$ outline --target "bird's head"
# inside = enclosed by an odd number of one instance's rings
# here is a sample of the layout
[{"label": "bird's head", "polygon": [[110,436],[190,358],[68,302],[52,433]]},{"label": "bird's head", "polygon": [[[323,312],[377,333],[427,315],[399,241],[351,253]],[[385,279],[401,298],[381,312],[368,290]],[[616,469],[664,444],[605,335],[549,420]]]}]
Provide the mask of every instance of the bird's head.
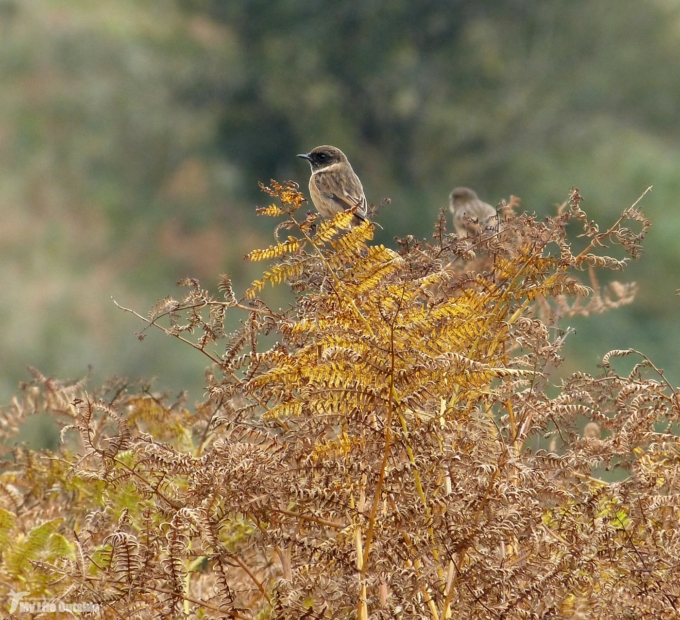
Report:
[{"label": "bird's head", "polygon": [[313,171],[319,170],[334,164],[348,162],[347,158],[341,150],[335,147],[327,145],[315,147],[311,152],[304,154],[300,154],[297,156],[308,160]]},{"label": "bird's head", "polygon": [[455,208],[457,206],[471,201],[478,200],[476,192],[469,188],[465,187],[457,187],[452,190],[450,194],[450,202],[451,206]]}]

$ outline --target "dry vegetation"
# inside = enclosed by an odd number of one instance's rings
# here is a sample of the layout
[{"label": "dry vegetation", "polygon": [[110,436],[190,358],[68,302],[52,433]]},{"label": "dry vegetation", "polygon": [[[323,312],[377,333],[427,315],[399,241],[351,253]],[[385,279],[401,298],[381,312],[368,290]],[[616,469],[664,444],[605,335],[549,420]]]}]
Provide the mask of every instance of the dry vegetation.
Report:
[{"label": "dry vegetation", "polygon": [[[8,449],[0,480],[1,580],[7,588],[54,600],[98,603],[103,618],[610,618],[678,618],[680,589],[678,396],[651,361],[635,351],[615,351],[605,355],[599,377],[578,373],[549,390],[549,372],[561,363],[561,317],[607,310],[632,299],[631,285],[598,286],[594,270],[623,268],[625,261],[604,256],[602,247],[617,245],[635,259],[648,223],[634,205],[605,233],[585,216],[576,190],[557,216],[541,224],[505,205],[504,229],[461,241],[446,233],[443,215],[430,243],[401,239],[398,252],[371,243],[374,226],[368,222],[348,230],[351,213],[324,222],[300,211],[304,199],[293,184],[265,188],[277,200],[260,214],[280,218],[275,245],[248,258],[275,262],[239,301],[227,276],[222,278],[219,299],[189,279],[184,300],[164,299],[145,320],[210,357],[206,401],[190,412],[183,403],[118,380],[93,391],[36,375],[2,414],[2,434],[9,441],[26,415],[47,411],[62,424],[63,449],[53,454]],[[291,284],[296,301],[287,311],[274,310],[259,296],[267,285]],[[629,375],[616,374],[611,359],[632,353],[640,361]],[[616,483],[593,478],[593,469],[618,467],[626,474]],[[574,252],[565,232],[570,221],[580,226],[582,251]],[[224,333],[227,313],[241,313],[242,329]],[[588,272],[590,287],[579,280]]]}]

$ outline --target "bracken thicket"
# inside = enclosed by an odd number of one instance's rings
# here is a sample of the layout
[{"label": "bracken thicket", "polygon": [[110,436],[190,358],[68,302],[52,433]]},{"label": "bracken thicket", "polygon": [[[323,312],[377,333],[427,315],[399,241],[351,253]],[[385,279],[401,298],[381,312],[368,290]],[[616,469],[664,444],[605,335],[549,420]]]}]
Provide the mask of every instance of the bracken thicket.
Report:
[{"label": "bracken thicket", "polygon": [[[264,189],[274,201],[259,214],[278,219],[274,245],[247,258],[270,262],[262,277],[240,296],[223,275],[216,295],[189,278],[184,299],[163,299],[143,320],[207,356],[206,399],[191,409],[183,402],[117,378],[95,390],[45,377],[38,372],[2,412],[0,429],[8,447],[26,416],[48,411],[62,427],[62,447],[53,453],[6,447],[0,485],[0,583],[30,599],[97,604],[101,618],[358,618],[443,619],[498,618],[680,618],[680,439],[680,403],[675,389],[647,357],[632,350],[608,352],[596,377],[580,372],[560,381],[554,379],[566,333],[559,322],[566,317],[605,311],[633,300],[634,285],[598,283],[597,270],[623,269],[627,259],[604,255],[619,252],[637,259],[648,222],[635,205],[604,233],[586,216],[576,190],[555,216],[542,222],[518,213],[516,200],[501,204],[502,227],[465,240],[447,233],[443,213],[430,240],[398,239],[394,250],[373,243],[374,223],[350,227],[352,212],[327,221],[301,209],[305,200],[294,184],[271,183]],[[291,286],[294,300],[287,310],[274,309],[266,302],[268,286]],[[631,373],[616,373],[613,358],[630,355],[637,361]],[[613,481],[598,474],[613,467],[623,472]],[[240,330],[229,332],[232,316],[240,316]],[[567,229],[579,235],[572,244]]]}]

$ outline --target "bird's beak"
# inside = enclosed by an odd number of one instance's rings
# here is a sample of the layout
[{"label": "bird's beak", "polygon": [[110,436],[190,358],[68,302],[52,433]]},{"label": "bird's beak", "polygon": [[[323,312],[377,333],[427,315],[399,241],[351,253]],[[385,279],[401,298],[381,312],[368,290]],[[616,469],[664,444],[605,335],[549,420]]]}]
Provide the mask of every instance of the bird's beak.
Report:
[{"label": "bird's beak", "polygon": [[299,154],[296,156],[305,159],[309,161],[311,161],[311,156],[308,154]]}]

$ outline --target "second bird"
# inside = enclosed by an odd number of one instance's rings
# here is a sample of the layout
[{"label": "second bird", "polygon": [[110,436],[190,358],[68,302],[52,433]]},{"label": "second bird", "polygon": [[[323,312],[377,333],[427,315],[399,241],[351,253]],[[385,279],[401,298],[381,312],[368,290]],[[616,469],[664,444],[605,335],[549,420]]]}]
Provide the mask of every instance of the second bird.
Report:
[{"label": "second bird", "polygon": [[488,226],[493,226],[497,224],[498,219],[496,209],[479,199],[475,191],[469,188],[463,187],[458,187],[453,189],[450,195],[450,209],[453,214],[453,221],[458,237],[474,236],[480,233]]},{"label": "second bird", "polygon": [[310,153],[297,155],[308,160],[311,166],[312,172],[309,184],[311,199],[319,213],[326,218],[331,218],[343,211],[358,207],[351,225],[357,225],[366,219],[367,211],[367,202],[361,182],[344,153],[338,148],[326,144],[315,148]]}]

